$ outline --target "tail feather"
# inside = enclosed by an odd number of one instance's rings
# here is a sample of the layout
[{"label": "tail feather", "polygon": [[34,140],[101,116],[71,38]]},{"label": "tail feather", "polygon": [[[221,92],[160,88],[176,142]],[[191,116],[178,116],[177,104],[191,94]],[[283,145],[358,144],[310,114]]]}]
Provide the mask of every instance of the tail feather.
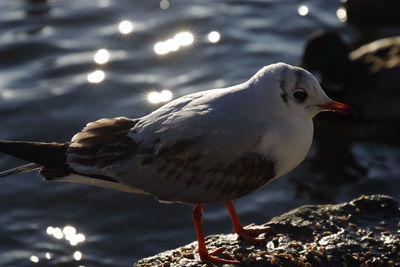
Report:
[{"label": "tail feather", "polygon": [[29,164],[28,164],[11,169],[1,172],[0,173],[0,177],[4,177],[10,175],[21,173],[22,173],[39,169],[43,167],[42,165],[39,165],[35,163],[31,163]]},{"label": "tail feather", "polygon": [[0,152],[6,154],[10,155],[17,158],[43,166],[58,167],[62,168],[66,166],[65,162],[66,160],[66,151],[70,143],[49,143],[37,142],[15,141],[10,141],[0,140]]},{"label": "tail feather", "polygon": [[70,168],[66,161],[66,153],[70,143],[46,143],[36,142],[14,141],[8,141],[0,140],[0,153],[7,154],[20,159],[31,162],[31,163],[8,170],[0,172],[0,177],[36,170],[40,169],[39,174],[47,180],[85,184],[129,192],[142,193],[147,193],[137,188],[131,187],[122,184],[117,180],[115,178],[96,174],[81,174]]}]

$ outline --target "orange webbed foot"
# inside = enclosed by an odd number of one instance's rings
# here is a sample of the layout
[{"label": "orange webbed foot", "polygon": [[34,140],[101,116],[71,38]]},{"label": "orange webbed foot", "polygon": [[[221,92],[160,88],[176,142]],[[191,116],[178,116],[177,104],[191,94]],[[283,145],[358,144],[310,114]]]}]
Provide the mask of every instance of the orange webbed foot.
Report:
[{"label": "orange webbed foot", "polygon": [[236,233],[242,238],[252,243],[260,243],[265,241],[265,239],[263,238],[253,237],[256,235],[258,235],[262,233],[266,233],[270,231],[271,231],[271,227],[256,227],[249,226],[245,227],[239,227],[233,230]]},{"label": "orange webbed foot", "polygon": [[205,263],[207,266],[212,267],[221,265],[226,264],[232,264],[236,265],[240,264],[240,261],[233,259],[226,259],[218,257],[221,253],[225,251],[225,248],[219,248],[209,253],[202,251],[200,252],[199,250],[200,257],[203,263]]},{"label": "orange webbed foot", "polygon": [[233,227],[233,232],[236,233],[242,238],[252,243],[260,243],[266,241],[262,238],[254,237],[255,235],[259,235],[259,234],[268,232],[272,229],[269,227],[254,227],[250,226],[244,227],[243,226],[240,221],[238,214],[237,214],[233,204],[232,201],[226,201],[225,204],[229,212],[231,219]]}]

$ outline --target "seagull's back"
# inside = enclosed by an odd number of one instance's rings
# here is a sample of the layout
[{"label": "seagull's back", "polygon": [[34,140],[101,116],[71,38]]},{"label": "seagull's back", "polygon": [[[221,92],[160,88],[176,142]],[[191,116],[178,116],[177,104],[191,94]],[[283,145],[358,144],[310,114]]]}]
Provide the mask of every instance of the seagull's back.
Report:
[{"label": "seagull's back", "polygon": [[[246,195],[293,168],[304,159],[312,139],[312,122],[304,124],[303,120],[290,117],[284,128],[278,127],[279,123],[267,119],[268,106],[275,103],[267,103],[261,98],[267,95],[256,93],[259,83],[250,81],[239,85],[222,89],[214,89],[185,96],[170,102],[147,116],[134,120],[124,118],[104,119],[91,123],[81,132],[74,136],[67,154],[68,164],[80,173],[88,175],[97,174],[115,179],[131,191],[151,194],[163,201],[176,201],[190,203],[206,203],[230,200]],[[284,148],[276,146],[281,138],[291,146]],[[284,159],[290,152],[294,152],[294,156]],[[281,162],[288,163],[283,167]],[[116,134],[110,135],[111,130]],[[292,135],[298,136],[297,140]]]}]

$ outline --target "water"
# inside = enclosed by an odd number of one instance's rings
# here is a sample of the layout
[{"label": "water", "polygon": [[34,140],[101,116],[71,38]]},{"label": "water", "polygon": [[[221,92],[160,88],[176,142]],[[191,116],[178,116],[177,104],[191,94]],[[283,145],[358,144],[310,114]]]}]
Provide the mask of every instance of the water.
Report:
[{"label": "water", "polygon": [[[210,88],[231,85],[244,81],[262,66],[279,61],[295,64],[299,61],[306,36],[315,29],[328,28],[349,29],[335,16],[340,4],[337,0],[289,1],[278,0],[262,1],[187,1],[183,0],[167,1],[90,0],[86,1],[2,0],[0,6],[0,138],[43,141],[66,141],[87,122],[98,118],[119,116],[136,117],[146,114],[160,105],[150,103],[146,98],[151,91],[170,90],[174,97]],[[0,266],[122,266],[129,266],[140,258],[183,245],[194,240],[190,205],[162,204],[147,196],[136,195],[79,185],[45,182],[32,173],[2,179],[0,189]],[[236,201],[238,210],[244,223],[262,223],[274,216],[303,204],[334,203],[349,200],[363,193],[384,193],[399,197],[399,175],[400,151],[396,133],[399,127],[392,122],[364,123],[340,116],[321,116],[316,122],[316,140],[307,160],[293,172],[250,195]],[[231,228],[224,205],[214,204],[206,207],[205,228],[207,233],[227,233]],[[194,43],[176,51],[161,56],[155,53],[154,46],[157,42],[164,41],[183,31],[193,33]],[[103,48],[109,52],[110,59],[104,66],[93,62],[94,53]],[[20,161],[1,155],[0,170],[19,165]],[[104,79],[98,83],[87,82],[88,74],[97,70],[104,71]],[[132,33],[122,34],[117,27],[122,20],[133,21]],[[222,39],[212,44],[207,38],[210,31],[218,31]],[[68,224],[76,229],[75,235],[70,233],[68,240],[60,232]],[[298,15],[298,7],[303,4],[307,5],[309,13],[305,16]],[[102,76],[97,73],[93,79],[100,81]]]}]

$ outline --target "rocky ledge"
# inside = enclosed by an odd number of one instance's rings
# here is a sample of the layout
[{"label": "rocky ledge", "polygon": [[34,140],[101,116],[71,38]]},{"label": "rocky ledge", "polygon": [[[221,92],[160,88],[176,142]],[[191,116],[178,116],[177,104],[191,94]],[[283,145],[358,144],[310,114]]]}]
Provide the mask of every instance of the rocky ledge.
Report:
[{"label": "rocky ledge", "polygon": [[[362,196],[350,202],[336,205],[313,205],[303,206],[272,219],[263,225],[272,227],[272,231],[265,235],[265,242],[255,245],[239,239],[235,234],[208,236],[206,240],[207,247],[210,251],[216,248],[225,247],[226,251],[220,256],[229,259],[235,258],[241,261],[241,266],[400,266],[400,207],[399,202],[391,197],[382,195],[374,195],[370,196]],[[198,243],[194,242],[183,247],[161,253],[157,255],[139,260],[134,266],[203,266],[196,252]]]}]

